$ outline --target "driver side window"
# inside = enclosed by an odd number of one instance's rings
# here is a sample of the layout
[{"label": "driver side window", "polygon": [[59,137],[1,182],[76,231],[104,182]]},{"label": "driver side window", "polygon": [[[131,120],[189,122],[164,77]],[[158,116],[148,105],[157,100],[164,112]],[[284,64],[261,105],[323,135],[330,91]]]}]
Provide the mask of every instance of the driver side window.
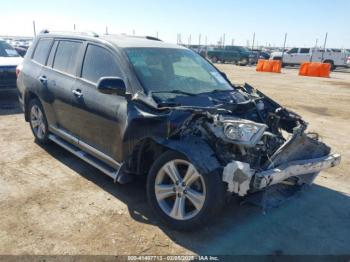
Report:
[{"label": "driver side window", "polygon": [[106,49],[96,45],[89,44],[86,51],[82,68],[81,77],[96,84],[101,77],[112,76],[120,77],[122,75],[119,67],[113,55]]},{"label": "driver side window", "polygon": [[298,48],[293,48],[289,50],[288,53],[290,54],[294,54],[298,53]]}]

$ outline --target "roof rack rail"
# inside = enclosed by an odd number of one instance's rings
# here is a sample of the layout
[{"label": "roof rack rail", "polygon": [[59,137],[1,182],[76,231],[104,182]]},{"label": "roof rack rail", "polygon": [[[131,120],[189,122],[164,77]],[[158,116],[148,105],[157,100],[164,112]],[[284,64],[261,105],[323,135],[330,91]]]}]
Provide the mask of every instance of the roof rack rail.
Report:
[{"label": "roof rack rail", "polygon": [[156,37],[150,36],[145,36],[133,35],[129,35],[124,33],[120,34],[112,34],[108,33],[110,34],[105,34],[103,35],[114,36],[128,37],[133,38],[138,38],[150,40],[157,41],[162,41],[162,40]]},{"label": "roof rack rail", "polygon": [[40,34],[56,33],[59,34],[69,34],[82,35],[95,37],[99,37],[100,36],[96,33],[92,31],[79,32],[73,31],[50,31],[47,29],[43,29],[45,30],[40,31],[39,35]]},{"label": "roof rack rail", "polygon": [[158,41],[162,41],[162,40],[156,37],[150,36],[145,36],[146,39],[151,40]]}]

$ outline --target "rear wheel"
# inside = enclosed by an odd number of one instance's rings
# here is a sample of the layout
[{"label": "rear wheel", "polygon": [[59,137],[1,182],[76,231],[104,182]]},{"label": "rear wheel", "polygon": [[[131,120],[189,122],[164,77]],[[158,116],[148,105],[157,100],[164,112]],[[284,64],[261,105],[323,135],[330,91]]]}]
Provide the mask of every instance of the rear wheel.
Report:
[{"label": "rear wheel", "polygon": [[39,143],[44,144],[48,143],[48,133],[49,135],[47,120],[42,106],[39,100],[37,99],[32,99],[29,103],[29,120],[32,132],[33,132],[35,138]]},{"label": "rear wheel", "polygon": [[178,230],[191,230],[208,223],[213,216],[218,214],[224,203],[224,186],[219,174],[201,174],[189,160],[180,153],[173,151],[167,151],[158,158],[153,165],[148,176],[147,189],[149,203],[155,214],[168,226]]},{"label": "rear wheel", "polygon": [[325,60],[324,63],[329,63],[330,65],[331,72],[332,71],[336,69],[336,66],[335,66],[333,61],[331,60]]},{"label": "rear wheel", "polygon": [[249,62],[247,58],[244,58],[238,63],[242,66],[246,66],[248,63]]},{"label": "rear wheel", "polygon": [[211,58],[211,62],[213,63],[217,63],[218,62],[218,58],[215,56]]}]

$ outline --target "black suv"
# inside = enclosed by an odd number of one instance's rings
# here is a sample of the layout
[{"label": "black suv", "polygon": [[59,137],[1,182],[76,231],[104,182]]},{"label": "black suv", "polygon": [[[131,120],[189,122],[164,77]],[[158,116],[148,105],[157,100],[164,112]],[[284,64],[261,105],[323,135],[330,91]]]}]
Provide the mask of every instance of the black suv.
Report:
[{"label": "black suv", "polygon": [[330,148],[319,141],[315,135],[305,133],[306,123],[296,114],[291,112],[249,85],[235,86],[230,83],[225,75],[195,52],[180,46],[165,43],[156,38],[43,32],[35,39],[26,56],[17,83],[26,121],[30,123],[34,136],[39,143],[55,142],[120,183],[126,183],[136,176],[147,175],[147,193],[150,207],[165,224],[177,229],[192,229],[210,220],[213,216],[217,217],[227,195],[235,194],[246,197],[265,192],[287,180],[288,184],[296,187],[311,183],[320,170],[337,165],[340,161],[339,154],[330,154]]}]

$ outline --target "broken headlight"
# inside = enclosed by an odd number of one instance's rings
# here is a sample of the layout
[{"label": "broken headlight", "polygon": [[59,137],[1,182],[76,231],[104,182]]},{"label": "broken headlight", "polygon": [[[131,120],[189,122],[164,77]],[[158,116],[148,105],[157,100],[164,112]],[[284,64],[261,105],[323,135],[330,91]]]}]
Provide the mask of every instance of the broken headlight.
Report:
[{"label": "broken headlight", "polygon": [[223,132],[225,136],[225,138],[235,143],[250,146],[248,145],[253,146],[254,145],[259,141],[267,127],[266,125],[248,121],[229,121],[224,123],[223,128]]}]

